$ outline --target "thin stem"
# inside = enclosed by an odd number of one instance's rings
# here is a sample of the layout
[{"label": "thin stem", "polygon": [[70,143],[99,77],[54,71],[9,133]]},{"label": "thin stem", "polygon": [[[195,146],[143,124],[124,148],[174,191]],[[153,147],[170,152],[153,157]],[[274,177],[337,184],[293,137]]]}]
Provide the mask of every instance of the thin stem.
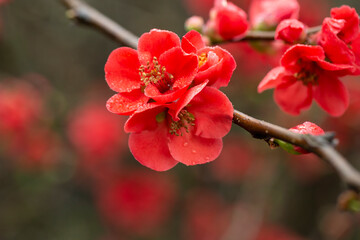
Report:
[{"label": "thin stem", "polygon": [[[329,135],[319,136],[303,135],[292,132],[287,129],[281,127],[255,118],[247,115],[235,109],[233,117],[233,123],[243,128],[250,133],[256,138],[263,139],[268,141],[272,138],[276,138],[303,148],[317,155],[331,165],[342,179],[348,185],[358,192],[360,191],[360,173],[348,163],[348,161],[337,152],[333,146],[333,136]],[[137,47],[138,37],[133,34],[85,3],[80,0],[61,0],[68,9],[67,14],[69,18],[99,29],[106,34],[120,43],[135,48]],[[249,32],[247,36],[241,40],[274,40],[274,32]],[[312,34],[320,31],[320,26],[308,29],[308,34]]]},{"label": "thin stem", "polygon": [[355,188],[358,192],[360,189],[360,173],[355,168],[350,165],[348,161],[335,150],[333,146],[333,138],[328,135],[320,136],[305,135],[292,132],[287,129],[281,127],[255,118],[247,115],[235,109],[233,118],[233,122],[243,128],[250,133],[256,138],[267,140],[271,138],[276,138],[303,148],[315,154],[330,164],[336,171],[345,183],[347,183],[350,187]]},{"label": "thin stem", "polygon": [[75,20],[81,23],[97,29],[101,31],[121,44],[134,48],[137,48],[138,37],[115,22],[92,7],[80,0],[61,0],[68,10],[66,14],[69,19]]}]

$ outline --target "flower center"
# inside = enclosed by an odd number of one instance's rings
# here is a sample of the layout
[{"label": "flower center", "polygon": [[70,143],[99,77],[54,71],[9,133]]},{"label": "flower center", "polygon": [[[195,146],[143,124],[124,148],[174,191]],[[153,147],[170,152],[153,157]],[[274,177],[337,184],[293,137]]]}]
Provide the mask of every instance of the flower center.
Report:
[{"label": "flower center", "polygon": [[169,133],[178,136],[182,135],[181,128],[184,128],[187,133],[189,133],[189,130],[190,126],[194,126],[195,125],[194,120],[195,122],[195,118],[194,115],[186,110],[182,109],[178,115],[179,118],[181,118],[177,121],[175,121],[171,120],[169,127]]},{"label": "flower center", "polygon": [[202,54],[198,56],[198,66],[200,67],[205,64],[205,63],[207,60],[207,53],[202,53]]},{"label": "flower center", "polygon": [[153,57],[153,60],[151,65],[150,62],[147,62],[146,66],[142,65],[139,67],[139,71],[140,79],[146,87],[147,85],[152,84],[157,87],[160,92],[163,93],[171,89],[173,81],[174,78],[172,74],[166,72],[166,68],[165,67],[160,65],[156,57]]},{"label": "flower center", "polygon": [[311,62],[303,67],[300,71],[294,74],[294,76],[297,80],[302,81],[304,85],[308,85],[309,83],[313,85],[315,85],[317,84],[318,76],[316,72],[317,66],[317,64],[313,62]]}]

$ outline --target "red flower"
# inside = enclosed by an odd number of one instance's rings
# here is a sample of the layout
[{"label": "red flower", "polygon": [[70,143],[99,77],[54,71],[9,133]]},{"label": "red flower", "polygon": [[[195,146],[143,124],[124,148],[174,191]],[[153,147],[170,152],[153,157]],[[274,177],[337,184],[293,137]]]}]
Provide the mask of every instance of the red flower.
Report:
[{"label": "red flower", "polygon": [[121,126],[123,124],[123,120],[118,118],[112,114],[105,110],[103,106],[95,102],[88,102],[77,109],[71,116],[68,129],[68,136],[78,152],[86,158],[95,158],[102,159],[116,156],[119,151],[119,148],[122,142],[124,142],[125,135]]},{"label": "red flower", "polygon": [[[325,133],[322,128],[311,122],[310,122],[307,121],[302,124],[301,124],[289,129],[290,131],[301,134],[319,135],[323,135]],[[294,150],[298,152],[304,154],[309,152],[305,150],[300,147],[296,146],[294,146]]]},{"label": "red flower", "polygon": [[298,19],[299,13],[299,3],[295,0],[252,0],[250,7],[249,13],[251,26],[255,29],[262,30],[270,30],[275,28],[282,20],[289,19]]},{"label": "red flower", "polygon": [[207,81],[202,84],[192,88],[176,102],[166,106],[152,103],[146,105],[142,108],[137,110],[128,120],[125,125],[125,131],[131,133],[129,140],[129,147],[134,157],[142,164],[152,169],[159,171],[164,171],[170,169],[179,162],[188,165],[202,164],[213,160],[218,157],[222,148],[222,137],[228,133],[231,127],[233,109],[232,105],[225,95],[217,89],[210,87],[205,87]]},{"label": "red flower", "polygon": [[[224,144],[225,142],[222,152],[219,157],[217,161],[211,164],[210,168],[213,176],[217,179],[224,182],[229,183],[236,183],[242,180],[250,173],[250,169],[256,161],[256,157],[253,152],[247,144],[240,138],[226,138]],[[237,155],[239,157],[233,157]]]},{"label": "red flower", "polygon": [[84,104],[76,109],[71,115],[68,127],[68,136],[70,141],[73,145],[79,157],[78,169],[80,173],[96,181],[104,181],[112,178],[113,176],[119,168],[121,160],[121,154],[124,150],[126,137],[122,127],[124,120],[112,114],[105,109],[103,105],[93,101]]},{"label": "red flower", "polygon": [[224,235],[231,222],[231,207],[227,205],[221,197],[214,192],[208,190],[202,189],[197,189],[187,195],[185,214],[183,230],[183,235],[182,239],[191,240],[217,240],[221,239]]},{"label": "red flower", "polygon": [[196,74],[198,67],[198,62],[196,54],[187,54],[180,48],[180,40],[176,34],[168,31],[154,29],[147,33],[143,34],[139,40],[137,51],[133,49],[125,47],[118,48],[111,53],[105,66],[105,74],[106,80],[111,89],[119,93],[108,100],[107,105],[108,110],[114,113],[125,115],[129,115],[152,99],[159,103],[164,103],[173,101],[179,98],[186,90],[192,82]]},{"label": "red flower", "polygon": [[181,44],[183,50],[188,53],[193,53],[197,55],[199,60],[199,69],[194,80],[194,84],[200,84],[207,80],[209,80],[208,86],[219,88],[220,87],[227,86],[236,67],[236,63],[234,59],[231,54],[227,51],[217,46],[215,47],[206,47],[203,40],[201,35],[195,31],[189,31],[183,38]]},{"label": "red flower", "polygon": [[353,68],[349,70],[349,74],[358,75],[360,74],[360,38],[359,17],[355,9],[349,7],[345,5],[339,8],[333,8],[331,11],[331,18],[325,18],[323,23],[321,32],[318,38],[318,43],[323,47],[327,57],[334,63],[344,64],[348,64],[353,65]]},{"label": "red flower", "polygon": [[12,79],[12,81],[7,83],[0,83],[0,135],[3,135],[7,133],[12,134],[26,131],[28,129],[38,120],[40,119],[43,112],[43,100],[38,91],[32,86],[26,82]]},{"label": "red flower", "polygon": [[97,193],[98,205],[102,215],[107,223],[113,227],[120,228],[124,231],[133,235],[139,235],[146,236],[156,234],[166,222],[169,217],[176,198],[176,185],[173,179],[169,176],[153,172],[136,170],[138,171],[129,171],[127,175],[118,178],[99,188]]},{"label": "red flower", "polygon": [[313,98],[327,112],[331,115],[336,116],[342,115],[348,106],[349,100],[347,89],[339,79],[340,76],[344,76],[352,66],[343,64],[334,64],[326,61],[324,50],[319,46],[298,45],[293,46],[286,51],[281,60],[281,66],[275,68],[268,73],[260,83],[258,87],[258,93],[270,88],[275,88],[274,98],[278,105],[286,112],[293,115],[299,114],[301,110],[309,108]]},{"label": "red flower", "polygon": [[281,21],[279,25],[277,26],[275,34],[275,39],[282,40],[286,42],[291,43],[298,42],[304,40],[306,37],[306,26],[301,22],[295,19],[287,19],[282,21]]},{"label": "red flower", "polygon": [[210,19],[208,25],[209,26],[213,25],[216,34],[218,34],[223,40],[227,40],[241,37],[247,33],[245,32],[249,29],[249,24],[247,20],[247,16],[246,12],[232,3],[225,0],[215,0],[215,5],[210,11]]}]

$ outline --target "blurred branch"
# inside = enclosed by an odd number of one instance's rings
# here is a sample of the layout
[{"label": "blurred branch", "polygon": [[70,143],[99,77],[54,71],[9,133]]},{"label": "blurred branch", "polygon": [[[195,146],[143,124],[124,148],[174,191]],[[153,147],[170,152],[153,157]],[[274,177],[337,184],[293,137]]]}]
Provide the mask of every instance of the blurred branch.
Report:
[{"label": "blurred branch", "polygon": [[[257,40],[264,41],[273,41],[275,37],[275,31],[248,31],[248,33],[243,38],[239,39],[229,40],[229,42],[233,42],[250,41],[259,41]],[[313,27],[307,29],[307,35],[311,35],[316,33],[320,31],[321,29],[321,25]]]},{"label": "blurred branch", "polygon": [[61,0],[68,10],[67,10],[66,14],[69,19],[75,20],[82,24],[90,26],[95,28],[101,31],[121,44],[134,48],[137,48],[138,37],[121,26],[115,22],[92,7],[80,0]]},{"label": "blurred branch", "polygon": [[[233,122],[251,133],[253,137],[266,140],[270,143],[272,138],[279,139],[303,148],[317,155],[331,165],[346,184],[358,192],[360,191],[360,173],[348,163],[348,161],[337,152],[333,146],[334,135],[328,134],[321,136],[302,135],[292,132],[287,129],[281,127],[261,120],[256,119],[241,112],[234,110]],[[108,35],[122,44],[135,48],[137,47],[138,37],[128,31],[121,26],[80,0],[61,0],[68,9],[67,14],[70,19],[78,20],[80,22],[96,28]],[[246,39],[258,40],[263,39],[273,39],[273,32],[267,32],[267,37],[261,38],[260,32],[252,32]],[[314,27],[308,34],[319,31],[319,27]]]}]

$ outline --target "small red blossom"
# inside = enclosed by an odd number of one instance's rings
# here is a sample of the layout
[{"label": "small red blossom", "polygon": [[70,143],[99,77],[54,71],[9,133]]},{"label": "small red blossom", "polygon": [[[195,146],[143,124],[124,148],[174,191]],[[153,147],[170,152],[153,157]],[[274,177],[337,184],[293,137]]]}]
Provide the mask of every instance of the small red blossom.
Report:
[{"label": "small red blossom", "polygon": [[120,228],[129,234],[137,236],[145,236],[154,235],[160,231],[168,219],[175,202],[176,196],[176,182],[169,176],[153,172],[136,170],[129,170],[125,176],[118,176],[118,178],[98,188],[96,194],[99,210],[105,221],[112,227]]},{"label": "small red blossom", "polygon": [[345,5],[339,8],[333,8],[331,11],[331,18],[325,18],[323,22],[322,29],[318,37],[318,44],[323,47],[327,57],[334,63],[343,64],[348,64],[353,65],[353,68],[349,69],[349,74],[356,75],[360,75],[360,37],[359,16],[354,8]]},{"label": "small red blossom", "polygon": [[282,57],[280,63],[281,66],[273,69],[268,73],[260,83],[258,87],[258,93],[270,88],[275,88],[274,98],[277,104],[286,112],[293,115],[298,115],[301,111],[310,107],[313,98],[326,112],[333,116],[338,116],[342,115],[348,106],[349,102],[349,98],[347,89],[339,79],[339,77],[346,75],[353,66],[345,64],[337,64],[331,63],[325,60],[326,57],[323,48],[319,46],[314,46],[297,44],[289,48]]},{"label": "small red blossom", "polygon": [[295,19],[287,19],[282,21],[281,21],[279,25],[277,26],[275,34],[275,39],[282,40],[289,43],[293,43],[303,41],[306,37],[306,29],[307,27],[301,22]]},{"label": "small red blossom", "polygon": [[170,169],[180,162],[186,165],[192,165],[205,163],[213,160],[218,157],[222,148],[222,139],[229,131],[231,127],[233,109],[232,105],[225,95],[217,89],[210,87],[206,87],[207,81],[202,84],[192,88],[176,102],[166,106],[153,103],[148,104],[144,107],[136,111],[128,120],[125,125],[125,131],[131,133],[129,140],[129,147],[134,157],[142,164],[154,170],[163,171]]},{"label": "small red blossom", "polygon": [[207,22],[207,27],[213,27],[216,35],[217,33],[222,40],[228,40],[241,37],[245,35],[249,27],[249,24],[247,20],[247,16],[246,12],[234,4],[225,0],[215,0],[214,7],[210,11],[210,19],[208,24]]},{"label": "small red blossom", "polygon": [[217,46],[215,47],[206,47],[201,35],[195,31],[189,31],[183,38],[181,44],[183,50],[188,53],[193,53],[197,55],[199,60],[199,69],[194,79],[194,84],[200,84],[207,80],[209,80],[208,86],[216,87],[217,88],[227,86],[236,67],[236,63],[234,59],[230,53],[224,49]]},{"label": "small red blossom", "polygon": [[[290,131],[301,134],[319,135],[323,135],[325,133],[322,128],[311,122],[306,121],[306,122],[289,129]],[[309,152],[305,150],[300,147],[296,146],[294,146],[294,150],[298,152],[304,154]]]},{"label": "small red blossom", "polygon": [[180,39],[175,33],[161,30],[154,29],[147,33],[143,34],[139,40],[137,51],[127,47],[122,47],[115,50],[111,53],[105,66],[105,74],[106,80],[110,88],[118,93],[108,100],[107,105],[108,110],[114,113],[125,115],[130,115],[140,107],[144,105],[151,99],[159,103],[164,103],[173,101],[179,98],[186,90],[192,82],[198,70],[198,57],[194,54],[188,54],[183,51],[180,46]]},{"label": "small red blossom", "polygon": [[298,19],[299,15],[299,8],[300,10],[299,4],[297,0],[252,0],[250,7],[249,13],[250,21],[252,28],[259,30],[271,30],[275,28],[282,20],[289,19]]}]

